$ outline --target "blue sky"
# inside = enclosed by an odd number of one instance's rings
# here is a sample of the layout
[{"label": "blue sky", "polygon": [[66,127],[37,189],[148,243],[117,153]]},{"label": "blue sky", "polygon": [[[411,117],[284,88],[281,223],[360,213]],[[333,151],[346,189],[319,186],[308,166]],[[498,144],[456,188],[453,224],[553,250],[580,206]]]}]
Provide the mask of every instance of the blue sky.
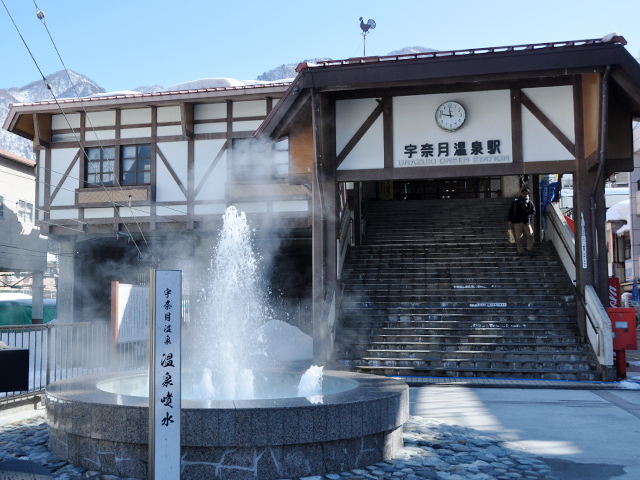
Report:
[{"label": "blue sky", "polygon": [[[595,38],[617,31],[627,38],[629,51],[636,59],[640,54],[640,0],[594,1],[539,0],[535,2],[458,0],[334,1],[267,1],[158,0],[151,2],[140,0],[36,0],[38,7],[45,12],[47,25],[67,67],[88,76],[109,91],[126,90],[145,85],[159,84],[165,87],[186,81],[214,77],[253,79],[265,71],[279,65],[316,57],[345,58],[362,55],[362,40],[358,17],[373,18],[378,25],[367,38],[367,55],[386,55],[392,50],[414,45],[445,50]],[[0,88],[19,87],[40,78],[39,73],[0,2]],[[44,27],[37,17],[33,0],[3,0],[45,75],[60,70],[62,66]]]}]

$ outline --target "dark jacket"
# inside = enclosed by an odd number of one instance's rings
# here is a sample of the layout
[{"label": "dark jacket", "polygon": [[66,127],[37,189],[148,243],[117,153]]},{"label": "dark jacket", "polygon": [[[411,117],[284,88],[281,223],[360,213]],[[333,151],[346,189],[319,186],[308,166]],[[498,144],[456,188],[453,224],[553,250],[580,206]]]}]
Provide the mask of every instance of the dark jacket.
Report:
[{"label": "dark jacket", "polygon": [[517,223],[530,224],[532,216],[536,213],[535,207],[533,202],[529,200],[527,201],[523,200],[522,197],[517,197],[513,202],[510,208],[508,216],[508,221],[513,223]]}]

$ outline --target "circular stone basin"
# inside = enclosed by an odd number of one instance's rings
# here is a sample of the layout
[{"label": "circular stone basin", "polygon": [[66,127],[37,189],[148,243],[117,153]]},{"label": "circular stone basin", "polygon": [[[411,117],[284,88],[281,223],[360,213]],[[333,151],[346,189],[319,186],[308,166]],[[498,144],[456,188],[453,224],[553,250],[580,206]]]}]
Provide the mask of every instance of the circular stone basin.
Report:
[{"label": "circular stone basin", "polygon": [[[181,414],[181,479],[262,479],[295,478],[348,470],[373,464],[391,458],[402,446],[402,425],[408,418],[409,405],[408,386],[401,382],[383,377],[337,371],[325,371],[323,377],[323,393],[321,397],[268,398],[249,400],[209,400],[183,398]],[[145,376],[129,374],[92,375],[55,382],[46,387],[47,422],[51,428],[50,447],[55,454],[73,464],[122,477],[147,478],[148,438],[149,429],[148,398],[135,395],[140,389],[124,394],[120,387],[137,384]],[[300,377],[301,373],[294,375],[285,374],[280,383],[295,383],[291,379]],[[272,378],[264,383],[275,383]]]},{"label": "circular stone basin", "polygon": [[[254,390],[254,397],[236,398],[235,400],[275,399],[297,397],[297,388],[301,378],[301,373],[265,371],[266,372],[254,372],[253,382]],[[142,397],[149,397],[148,374],[140,374],[123,377],[112,378],[100,382],[96,385],[99,390],[115,394]],[[182,400],[200,400],[205,401],[226,399],[215,395],[207,396],[201,386],[203,377],[202,373],[188,370],[182,372]],[[322,383],[322,396],[346,391],[357,387],[358,383],[354,380],[324,375]]]}]

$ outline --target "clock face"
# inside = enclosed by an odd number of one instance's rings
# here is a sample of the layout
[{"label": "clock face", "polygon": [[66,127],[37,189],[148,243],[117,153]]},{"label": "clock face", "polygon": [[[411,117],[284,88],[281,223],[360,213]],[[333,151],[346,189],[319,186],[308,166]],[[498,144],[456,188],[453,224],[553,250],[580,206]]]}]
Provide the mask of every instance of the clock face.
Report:
[{"label": "clock face", "polygon": [[452,132],[458,130],[464,123],[466,116],[465,111],[461,104],[453,101],[447,101],[438,107],[435,114],[435,119],[438,126],[448,132]]}]

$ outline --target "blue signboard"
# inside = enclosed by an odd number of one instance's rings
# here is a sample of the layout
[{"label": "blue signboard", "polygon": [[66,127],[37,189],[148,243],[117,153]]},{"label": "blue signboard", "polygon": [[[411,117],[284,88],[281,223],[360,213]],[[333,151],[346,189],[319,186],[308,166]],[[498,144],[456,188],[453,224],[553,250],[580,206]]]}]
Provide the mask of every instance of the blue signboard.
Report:
[{"label": "blue signboard", "polygon": [[547,206],[554,200],[558,179],[558,175],[554,174],[549,175],[540,175],[540,202],[542,214],[543,216]]}]

